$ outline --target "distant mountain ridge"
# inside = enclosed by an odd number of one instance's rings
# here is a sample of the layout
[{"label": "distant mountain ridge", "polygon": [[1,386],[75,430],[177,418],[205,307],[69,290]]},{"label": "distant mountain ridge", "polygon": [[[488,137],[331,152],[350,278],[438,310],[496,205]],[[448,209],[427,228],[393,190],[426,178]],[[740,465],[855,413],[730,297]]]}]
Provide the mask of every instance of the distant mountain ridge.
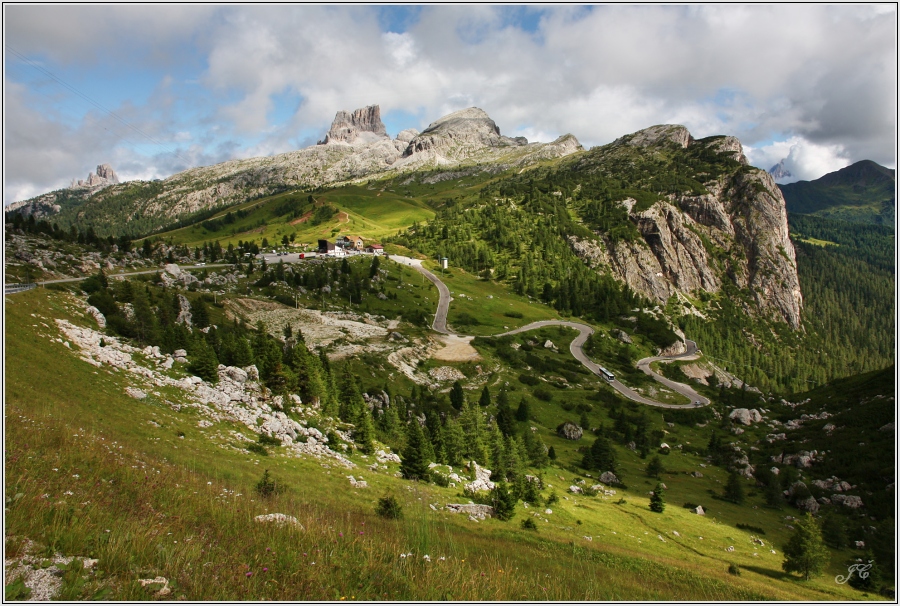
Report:
[{"label": "distant mountain ridge", "polygon": [[784,196],[789,213],[808,214],[857,223],[867,223],[893,226],[895,218],[896,181],[895,171],[868,160],[863,160],[812,181],[801,181],[779,186]]},{"label": "distant mountain ridge", "polygon": [[392,141],[381,120],[379,106],[374,105],[351,112],[338,111],[325,139],[308,148],[273,156],[229,161],[212,166],[189,169],[160,181],[148,182],[134,181],[107,187],[102,190],[61,190],[40,195],[5,209],[40,218],[52,218],[65,229],[72,225],[91,226],[101,235],[141,235],[171,226],[186,218],[219,208],[291,189],[309,189],[377,176],[388,176],[422,169],[462,167],[473,174],[480,172],[494,173],[568,155],[584,149],[573,135],[566,134],[549,143],[530,143],[523,138],[503,137],[497,126],[482,109],[470,108],[453,113],[434,122],[421,134],[413,129],[404,130]]}]

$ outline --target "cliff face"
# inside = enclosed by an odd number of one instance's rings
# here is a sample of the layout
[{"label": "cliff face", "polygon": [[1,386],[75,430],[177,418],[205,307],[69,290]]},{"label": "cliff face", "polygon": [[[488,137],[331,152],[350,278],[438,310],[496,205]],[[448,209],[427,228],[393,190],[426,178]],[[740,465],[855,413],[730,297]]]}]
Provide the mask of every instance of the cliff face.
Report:
[{"label": "cliff face", "polygon": [[594,267],[609,271],[636,291],[662,303],[674,295],[721,291],[724,281],[731,281],[739,288],[749,292],[753,307],[783,320],[795,329],[799,327],[802,302],[794,250],[789,238],[785,202],[769,173],[748,166],[737,138],[725,137],[706,142],[695,142],[683,127],[666,126],[649,129],[612,143],[606,158],[616,157],[616,146],[641,147],[641,153],[654,153],[655,149],[673,144],[685,150],[693,145],[703,145],[716,154],[723,154],[736,161],[736,166],[704,183],[706,192],[699,195],[671,193],[645,210],[638,211],[636,201],[627,197],[619,202],[641,236],[635,240],[614,240],[601,232],[594,242],[570,238],[572,249]]},{"label": "cliff face", "polygon": [[372,143],[381,140],[389,140],[385,127],[380,118],[380,108],[377,104],[356,110],[351,113],[343,110],[337,112],[331,127],[324,140],[318,143],[324,145],[336,143],[345,143],[349,144],[360,143]]}]

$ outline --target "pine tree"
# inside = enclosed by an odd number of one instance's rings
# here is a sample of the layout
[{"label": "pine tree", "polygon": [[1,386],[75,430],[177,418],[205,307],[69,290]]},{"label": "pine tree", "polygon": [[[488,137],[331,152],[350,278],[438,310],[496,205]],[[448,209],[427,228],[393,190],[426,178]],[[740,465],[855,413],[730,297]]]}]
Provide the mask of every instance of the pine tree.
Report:
[{"label": "pine tree", "polygon": [[506,471],[504,463],[506,452],[504,437],[496,423],[491,423],[488,430],[488,439],[490,451],[490,467],[497,473],[496,477],[505,477]]},{"label": "pine tree", "polygon": [[209,313],[206,304],[201,297],[197,297],[192,301],[190,306],[191,310],[191,317],[192,325],[198,328],[204,328],[210,325]]},{"label": "pine tree", "polygon": [[825,516],[822,522],[822,534],[824,542],[830,547],[836,549],[842,549],[846,547],[847,541],[844,526],[840,518],[836,514],[832,513]]},{"label": "pine tree", "polygon": [[504,482],[497,482],[495,487],[491,492],[491,499],[494,510],[493,516],[503,521],[507,521],[513,518],[515,514],[516,497],[508,488]]},{"label": "pine tree", "polygon": [[479,400],[479,404],[482,408],[486,408],[490,406],[492,402],[491,395],[487,385],[483,389]]},{"label": "pine tree", "polygon": [[661,513],[664,511],[665,505],[663,497],[663,491],[661,483],[658,483],[654,489],[653,493],[650,499],[650,510],[657,513]]},{"label": "pine tree", "polygon": [[824,544],[818,524],[808,511],[795,525],[795,532],[783,549],[785,557],[782,567],[785,572],[799,572],[807,581],[812,576],[818,576],[823,571],[829,560],[828,551]]},{"label": "pine tree", "polygon": [[742,504],[744,501],[744,492],[741,477],[736,471],[732,471],[729,475],[725,488],[724,498],[736,504]]},{"label": "pine tree", "polygon": [[465,395],[462,387],[459,381],[454,381],[449,394],[451,405],[457,410],[461,410],[465,401]]},{"label": "pine tree", "polygon": [[530,408],[527,400],[523,397],[520,401],[518,408],[516,412],[516,420],[520,422],[527,422],[530,417]]},{"label": "pine tree", "polygon": [[550,446],[547,455],[548,453],[548,458],[553,461],[557,460],[557,455],[553,446]]},{"label": "pine tree", "polygon": [[464,463],[466,455],[466,438],[461,425],[458,421],[452,418],[448,418],[445,423],[443,434],[444,436],[446,460],[449,465],[457,466]]},{"label": "pine tree", "polygon": [[852,566],[857,566],[856,570],[849,579],[848,583],[857,590],[869,592],[876,592],[881,588],[882,580],[881,568],[871,549],[868,549],[862,559],[862,563],[854,560],[848,562],[848,568]]},{"label": "pine tree", "polygon": [[353,432],[354,441],[362,453],[371,455],[375,453],[374,440],[374,424],[369,410],[367,406],[363,405],[358,411],[354,422],[355,426]]},{"label": "pine tree", "polygon": [[541,438],[527,428],[523,433],[523,441],[527,454],[529,464],[534,467],[541,468],[545,467],[548,463],[548,456],[547,449]]},{"label": "pine tree", "polygon": [[192,345],[188,370],[207,382],[214,383],[218,382],[218,362],[215,352],[206,342],[202,337],[196,337]]},{"label": "pine tree", "polygon": [[664,468],[661,460],[658,456],[654,456],[647,465],[646,470],[646,474],[650,477],[655,477],[659,480],[660,474],[664,472]]},{"label": "pine tree", "polygon": [[413,418],[407,425],[407,442],[406,447],[402,451],[400,471],[404,478],[423,481],[427,480],[429,474],[428,463],[424,452],[425,446],[425,438],[417,419]]},{"label": "pine tree", "polygon": [[502,390],[498,399],[498,410],[496,420],[497,425],[504,436],[510,436],[514,434],[515,430],[515,419],[512,411],[509,406],[508,397],[504,397],[507,391]]}]

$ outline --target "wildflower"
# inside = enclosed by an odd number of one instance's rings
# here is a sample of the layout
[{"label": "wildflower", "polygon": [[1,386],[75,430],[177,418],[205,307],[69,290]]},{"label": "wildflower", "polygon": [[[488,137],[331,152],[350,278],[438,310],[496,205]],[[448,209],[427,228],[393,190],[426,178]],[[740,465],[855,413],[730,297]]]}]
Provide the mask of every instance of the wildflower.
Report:
[{"label": "wildflower", "polygon": [[272,550],[270,549],[272,548],[267,547],[266,550],[267,552]]},{"label": "wildflower", "polygon": [[251,577],[253,573],[251,572],[247,572],[246,575],[246,577]]},{"label": "wildflower", "polygon": [[426,554],[426,555],[423,556],[423,559],[428,562],[430,562],[430,556]]},{"label": "wildflower", "polygon": [[439,561],[444,561],[447,559],[443,556],[442,555],[439,559]]},{"label": "wildflower", "polygon": [[342,537],[344,536],[342,532],[339,532],[339,537],[343,538]]},{"label": "wildflower", "polygon": [[267,572],[268,570],[267,566],[266,568],[265,566],[262,570],[264,571],[262,572]]},{"label": "wildflower", "polygon": [[212,483],[213,482],[209,481],[208,480],[207,485],[212,485]]},{"label": "wildflower", "polygon": [[74,474],[72,477],[76,479],[80,478],[79,474]]},{"label": "wildflower", "polygon": [[347,599],[346,598],[345,596],[344,596],[343,596],[340,598],[342,601]]},{"label": "wildflower", "polygon": [[361,531],[360,530],[359,535],[363,535],[364,533],[365,532]]},{"label": "wildflower", "polygon": [[400,556],[400,557],[404,559],[408,556],[404,553],[401,553]]}]

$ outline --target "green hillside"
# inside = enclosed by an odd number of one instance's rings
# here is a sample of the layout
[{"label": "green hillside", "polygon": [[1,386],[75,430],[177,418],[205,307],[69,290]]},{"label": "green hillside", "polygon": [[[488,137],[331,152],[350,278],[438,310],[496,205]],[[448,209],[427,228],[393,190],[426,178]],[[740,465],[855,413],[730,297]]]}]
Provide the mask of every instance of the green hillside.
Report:
[{"label": "green hillside", "polygon": [[789,213],[808,214],[851,222],[881,225],[893,229],[895,217],[895,192],[896,188],[895,171],[868,160],[863,160],[813,181],[803,181],[779,186],[784,196]]},{"label": "green hillside", "polygon": [[[661,416],[606,396],[594,400],[599,385],[582,377],[582,389],[566,389],[550,402],[532,398],[532,421],[514,421],[517,433],[535,424],[542,439],[558,453],[557,462],[528,470],[543,476],[545,485],[528,509],[517,503],[512,521],[489,519],[475,522],[440,509],[446,503],[467,503],[461,488],[395,478],[396,463],[373,472],[370,459],[351,441],[345,455],[358,467],[346,470],[332,460],[290,455],[284,446],[266,444],[250,449],[234,432],[253,435],[246,426],[221,420],[208,427],[178,389],[164,386],[140,401],[124,393],[135,381],[129,374],[87,364],[57,336],[56,318],[97,329],[78,303],[66,293],[38,289],[7,299],[6,347],[16,351],[6,366],[6,557],[25,552],[25,538],[35,541],[46,557],[56,553],[96,558],[98,562],[87,575],[74,568],[63,575],[62,599],[158,600],[160,585],[143,587],[136,580],[164,577],[173,599],[204,600],[654,600],[816,601],[866,599],[858,590],[832,582],[854,550],[832,550],[825,576],[805,583],[781,571],[782,547],[791,533],[778,510],[770,510],[748,482],[742,505],[719,499],[728,472],[707,466],[701,479],[690,475],[705,460],[684,448],[664,457],[667,508],[662,515],[649,511],[647,493],[658,481],[645,473],[647,460],[618,444],[617,428],[635,431],[628,417],[674,443],[703,444],[709,435],[691,420],[672,417],[675,426],[664,426]],[[566,487],[592,474],[580,467],[579,443],[558,438],[551,429],[569,414],[565,403],[595,403],[590,419],[609,428],[623,483],[614,497],[572,495]],[[447,395],[401,382],[392,384],[393,400],[424,412],[447,408]],[[403,519],[393,521],[375,515],[377,500],[392,494],[402,507]],[[385,383],[381,361],[362,366],[360,390]],[[254,522],[256,516],[276,512],[294,516],[302,526],[277,528]],[[553,338],[565,353],[566,333],[550,328],[546,334],[522,335],[517,341],[522,349],[530,338]],[[490,368],[511,342],[478,345]],[[266,498],[255,490],[266,469],[282,489]],[[531,353],[543,364],[559,364],[566,355],[547,350]],[[304,407],[290,413],[317,425],[324,430],[329,424]],[[509,380],[509,396],[514,407],[530,387]],[[505,370],[488,383],[497,409]],[[683,503],[702,503],[709,513],[704,518],[690,513]],[[376,439],[403,449],[378,423]],[[349,488],[348,473],[368,481],[368,488]],[[173,377],[186,376],[184,367],[178,364],[166,373]],[[212,307],[210,320],[222,326],[221,309]],[[212,344],[223,337],[222,328],[207,335]],[[524,520],[535,520],[536,530],[521,527]],[[156,300],[164,294],[146,281]],[[340,363],[331,364],[341,385]],[[751,542],[762,535],[765,548]],[[467,397],[475,406],[477,390]]]}]

